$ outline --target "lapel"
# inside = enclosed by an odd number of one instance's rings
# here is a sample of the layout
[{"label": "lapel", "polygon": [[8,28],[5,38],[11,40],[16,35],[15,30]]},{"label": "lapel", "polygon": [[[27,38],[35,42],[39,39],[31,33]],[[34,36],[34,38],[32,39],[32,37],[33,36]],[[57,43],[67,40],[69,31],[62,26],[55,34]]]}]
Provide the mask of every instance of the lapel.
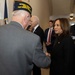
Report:
[{"label": "lapel", "polygon": [[39,29],[40,26],[38,26],[34,32],[35,33],[37,33]]}]

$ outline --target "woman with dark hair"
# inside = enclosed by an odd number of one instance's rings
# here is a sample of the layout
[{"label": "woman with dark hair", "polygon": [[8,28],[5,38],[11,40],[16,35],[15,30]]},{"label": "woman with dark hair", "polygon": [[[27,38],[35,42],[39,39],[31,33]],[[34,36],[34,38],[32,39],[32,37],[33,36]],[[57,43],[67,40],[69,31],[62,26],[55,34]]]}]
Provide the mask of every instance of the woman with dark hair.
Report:
[{"label": "woman with dark hair", "polygon": [[59,18],[55,20],[54,25],[54,29],[56,36],[56,38],[52,52],[51,59],[52,61],[50,67],[50,75],[71,75],[75,75],[75,74],[73,74],[74,70],[74,63],[75,65],[74,60],[74,45],[73,40],[70,35],[70,26],[68,20],[65,18]]}]

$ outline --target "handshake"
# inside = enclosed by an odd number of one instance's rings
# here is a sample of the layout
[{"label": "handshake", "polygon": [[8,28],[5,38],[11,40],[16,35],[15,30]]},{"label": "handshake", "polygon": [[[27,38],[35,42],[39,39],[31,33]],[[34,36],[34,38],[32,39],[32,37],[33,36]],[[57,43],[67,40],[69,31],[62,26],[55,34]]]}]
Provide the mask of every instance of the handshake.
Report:
[{"label": "handshake", "polygon": [[50,58],[51,54],[47,52],[46,52],[45,51],[46,56],[49,56]]}]

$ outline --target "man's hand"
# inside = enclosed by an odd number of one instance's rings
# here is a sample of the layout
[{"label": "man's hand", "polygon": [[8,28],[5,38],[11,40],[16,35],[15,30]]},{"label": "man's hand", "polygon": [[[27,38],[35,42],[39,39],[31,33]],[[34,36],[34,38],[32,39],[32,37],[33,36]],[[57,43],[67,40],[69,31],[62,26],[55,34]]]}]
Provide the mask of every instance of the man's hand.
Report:
[{"label": "man's hand", "polygon": [[45,52],[46,56],[51,56],[51,54],[47,52],[46,53]]},{"label": "man's hand", "polygon": [[46,44],[47,46],[51,44],[50,42],[46,42]]}]

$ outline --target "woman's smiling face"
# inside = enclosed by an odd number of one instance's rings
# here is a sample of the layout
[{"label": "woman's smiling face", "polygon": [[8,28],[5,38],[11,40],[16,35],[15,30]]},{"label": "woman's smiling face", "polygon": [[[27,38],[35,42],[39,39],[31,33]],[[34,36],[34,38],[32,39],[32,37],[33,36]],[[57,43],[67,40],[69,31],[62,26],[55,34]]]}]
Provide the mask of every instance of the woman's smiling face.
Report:
[{"label": "woman's smiling face", "polygon": [[59,34],[63,33],[63,31],[61,27],[60,22],[59,20],[56,20],[54,26],[54,30],[56,34],[61,35]]}]

